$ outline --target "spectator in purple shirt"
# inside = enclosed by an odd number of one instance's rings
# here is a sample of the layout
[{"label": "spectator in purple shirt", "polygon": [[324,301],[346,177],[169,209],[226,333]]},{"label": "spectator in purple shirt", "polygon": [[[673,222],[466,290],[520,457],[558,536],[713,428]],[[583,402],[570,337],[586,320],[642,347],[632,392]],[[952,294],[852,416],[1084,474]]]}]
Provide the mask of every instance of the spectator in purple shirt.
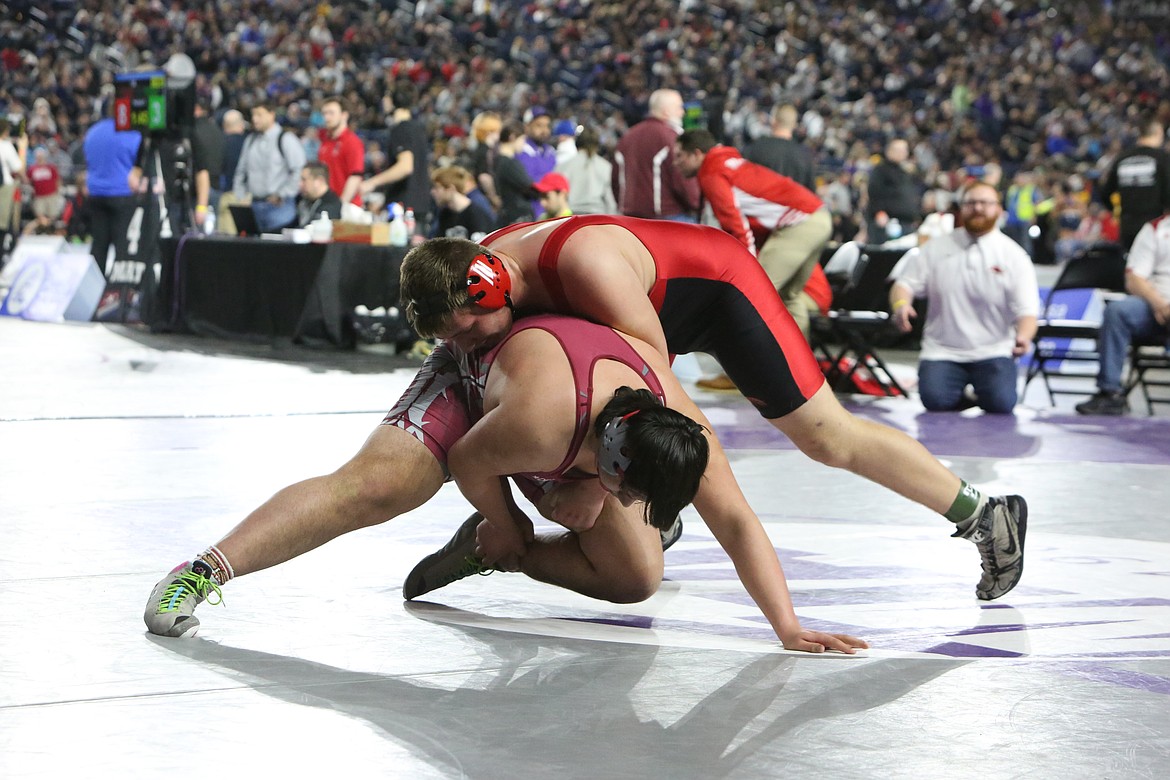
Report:
[{"label": "spectator in purple shirt", "polygon": [[[552,131],[551,118],[543,107],[537,106],[526,111],[524,116],[525,128],[524,138],[514,158],[524,167],[530,180],[534,182],[539,181],[555,167],[557,160],[555,147],[548,143]],[[543,212],[543,208],[538,199],[532,203],[536,218],[540,218]]]}]

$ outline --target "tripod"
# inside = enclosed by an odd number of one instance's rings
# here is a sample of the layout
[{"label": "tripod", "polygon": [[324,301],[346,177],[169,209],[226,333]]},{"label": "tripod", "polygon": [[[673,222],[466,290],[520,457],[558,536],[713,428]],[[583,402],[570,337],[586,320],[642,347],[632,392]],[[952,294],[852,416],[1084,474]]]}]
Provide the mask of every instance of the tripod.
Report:
[{"label": "tripod", "polygon": [[[152,171],[148,173],[144,170],[144,176],[150,180],[149,192],[155,192],[158,188],[160,219],[160,238],[169,238],[196,229],[194,205],[192,186],[192,147],[190,139],[185,134],[177,136],[144,137],[145,153],[152,164]],[[165,162],[170,164],[170,179],[164,167]]]},{"label": "tripod", "polygon": [[142,176],[137,204],[127,232],[127,261],[121,270],[123,287],[118,308],[118,321],[127,322],[133,300],[137,301],[141,311],[156,301],[158,243],[160,239],[169,239],[194,227],[194,208],[192,200],[190,168],[192,154],[190,140],[183,134],[143,134],[139,156]]}]

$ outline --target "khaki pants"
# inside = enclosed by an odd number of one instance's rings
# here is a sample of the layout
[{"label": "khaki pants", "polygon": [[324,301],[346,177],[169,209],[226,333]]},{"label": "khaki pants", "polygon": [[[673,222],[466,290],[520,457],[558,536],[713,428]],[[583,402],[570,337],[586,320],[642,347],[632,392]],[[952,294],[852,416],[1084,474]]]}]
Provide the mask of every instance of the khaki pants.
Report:
[{"label": "khaki pants", "polygon": [[32,205],[32,209],[35,216],[46,219],[53,222],[62,216],[65,205],[64,197],[59,193],[53,195],[34,197]]},{"label": "khaki pants", "polygon": [[17,186],[14,182],[13,184],[0,186],[0,231],[14,232],[18,226],[16,219],[18,205],[14,202]]},{"label": "khaki pants", "polygon": [[228,207],[232,205],[247,205],[251,203],[251,196],[247,195],[242,199],[238,199],[231,190],[222,193],[219,200],[216,217],[216,233],[234,236],[238,234],[238,230],[235,225],[234,220]]},{"label": "khaki pants", "polygon": [[760,249],[758,260],[777,290],[786,307],[807,338],[809,331],[808,307],[801,301],[801,294],[812,272],[813,265],[819,261],[822,250],[831,237],[833,228],[831,214],[827,208],[821,208],[800,223],[774,231]]}]

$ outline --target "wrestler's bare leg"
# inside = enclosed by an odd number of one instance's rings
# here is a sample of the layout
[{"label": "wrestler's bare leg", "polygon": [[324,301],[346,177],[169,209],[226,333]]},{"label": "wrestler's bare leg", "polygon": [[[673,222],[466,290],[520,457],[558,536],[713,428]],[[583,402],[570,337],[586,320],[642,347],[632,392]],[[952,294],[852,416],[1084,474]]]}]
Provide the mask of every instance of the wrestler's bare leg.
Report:
[{"label": "wrestler's bare leg", "polygon": [[656,592],[662,580],[664,564],[660,533],[643,520],[641,503],[624,508],[615,498],[607,497],[600,515],[592,528],[581,532],[565,532],[538,537],[521,560],[521,571],[536,580],[563,587],[593,598],[618,603],[633,603],[645,600]]},{"label": "wrestler's bare leg", "polygon": [[380,425],[373,431],[357,454],[333,474],[309,479],[284,488],[251,513],[216,545],[233,567],[236,577],[282,563],[311,550],[345,533],[383,522],[420,506],[437,492],[444,480],[442,467],[426,447],[406,431],[390,425]]},{"label": "wrestler's bare leg", "polygon": [[964,483],[944,466],[920,443],[902,432],[852,415],[842,408],[826,384],[800,409],[772,422],[804,452],[819,462],[848,470],[886,487],[945,516],[957,525],[954,535],[968,539],[977,546],[981,559],[982,575],[976,587],[976,595],[983,600],[999,598],[1014,588],[1021,578],[1028,511],[1026,501],[1018,495],[988,497]]},{"label": "wrestler's bare leg", "polygon": [[855,416],[844,409],[826,383],[798,410],[783,417],[771,420],[772,424],[789,437],[802,452],[821,463],[850,471],[886,487],[941,514],[946,513],[960,489],[961,480],[950,471],[919,442],[901,431]]},{"label": "wrestler's bare leg", "polygon": [[148,630],[155,634],[174,637],[190,636],[198,630],[199,621],[192,613],[201,601],[218,596],[220,586],[231,578],[277,565],[311,550],[349,531],[377,524],[415,508],[434,495],[445,480],[442,468],[428,448],[407,432],[389,425],[380,425],[353,458],[332,474],[309,479],[284,488],[246,517],[236,528],[198,557],[177,567],[157,584],[149,597],[144,617]]}]

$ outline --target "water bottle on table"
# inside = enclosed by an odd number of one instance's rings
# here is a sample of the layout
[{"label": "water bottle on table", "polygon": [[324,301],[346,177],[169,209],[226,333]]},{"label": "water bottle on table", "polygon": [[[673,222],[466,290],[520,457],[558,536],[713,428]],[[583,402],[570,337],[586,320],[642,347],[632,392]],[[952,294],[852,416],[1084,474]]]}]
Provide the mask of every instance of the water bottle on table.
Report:
[{"label": "water bottle on table", "polygon": [[404,247],[409,243],[410,237],[404,217],[404,212],[400,203],[392,203],[389,208],[391,217],[389,231],[389,242],[391,246],[400,247]]}]

